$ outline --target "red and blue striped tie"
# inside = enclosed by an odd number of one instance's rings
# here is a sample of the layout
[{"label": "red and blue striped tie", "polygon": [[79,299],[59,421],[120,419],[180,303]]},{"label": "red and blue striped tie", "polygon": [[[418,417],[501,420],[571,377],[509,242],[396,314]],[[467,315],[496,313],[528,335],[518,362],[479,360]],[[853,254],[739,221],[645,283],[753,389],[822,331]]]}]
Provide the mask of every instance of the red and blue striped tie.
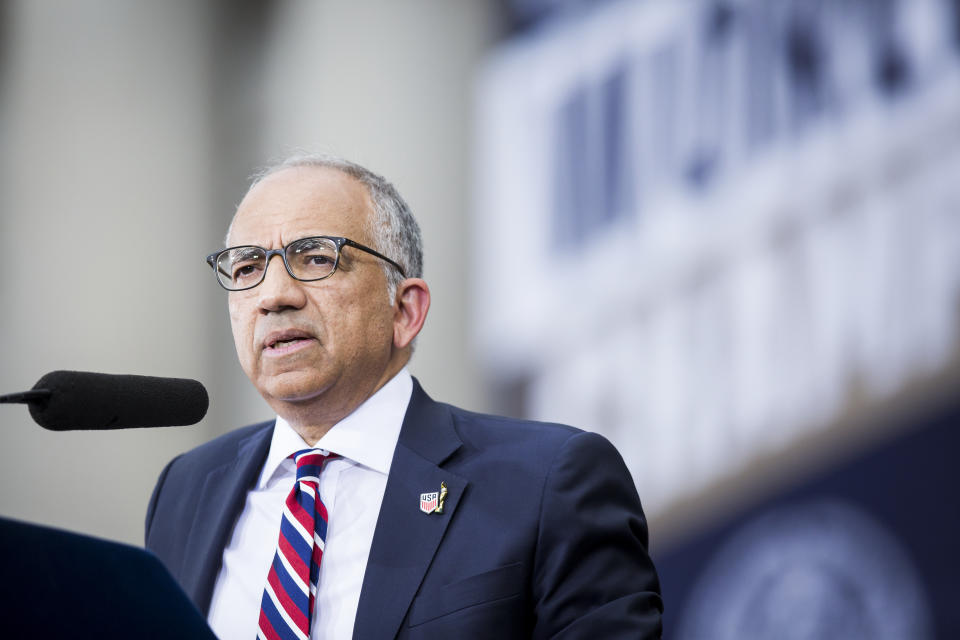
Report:
[{"label": "red and blue striped tie", "polygon": [[320,565],[324,549],[328,517],[326,508],[319,497],[319,476],[325,463],[338,455],[325,453],[318,449],[304,449],[289,456],[296,461],[297,468],[296,483],[287,498],[283,512],[277,549],[268,576],[262,599],[257,638],[264,640],[309,640],[310,625],[314,609]]}]

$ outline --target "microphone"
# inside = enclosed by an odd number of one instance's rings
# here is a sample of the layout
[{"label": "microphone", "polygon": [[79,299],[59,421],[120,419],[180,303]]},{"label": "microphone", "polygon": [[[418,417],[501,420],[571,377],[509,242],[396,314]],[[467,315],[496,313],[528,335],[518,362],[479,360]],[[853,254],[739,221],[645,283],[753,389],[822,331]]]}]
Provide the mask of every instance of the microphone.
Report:
[{"label": "microphone", "polygon": [[207,391],[200,382],[190,379],[64,371],[54,371],[43,376],[30,391],[0,396],[0,403],[28,403],[31,416],[40,426],[54,431],[119,429],[190,425],[200,421],[206,413],[209,402]]}]

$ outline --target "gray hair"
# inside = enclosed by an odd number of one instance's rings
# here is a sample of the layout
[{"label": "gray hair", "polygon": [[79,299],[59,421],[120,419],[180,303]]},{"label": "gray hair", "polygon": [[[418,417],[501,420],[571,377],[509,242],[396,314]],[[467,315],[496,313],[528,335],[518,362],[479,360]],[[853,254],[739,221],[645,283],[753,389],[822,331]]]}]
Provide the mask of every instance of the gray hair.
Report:
[{"label": "gray hair", "polygon": [[[317,167],[334,169],[353,177],[366,187],[373,203],[374,210],[369,231],[374,241],[374,248],[401,265],[406,277],[421,278],[423,270],[423,249],[420,228],[409,207],[394,186],[381,176],[360,165],[332,155],[320,153],[299,153],[263,168],[252,177],[251,189],[268,176],[285,169],[300,167]],[[405,277],[396,268],[386,262],[380,261],[387,280],[388,301],[392,304],[398,287]]]}]

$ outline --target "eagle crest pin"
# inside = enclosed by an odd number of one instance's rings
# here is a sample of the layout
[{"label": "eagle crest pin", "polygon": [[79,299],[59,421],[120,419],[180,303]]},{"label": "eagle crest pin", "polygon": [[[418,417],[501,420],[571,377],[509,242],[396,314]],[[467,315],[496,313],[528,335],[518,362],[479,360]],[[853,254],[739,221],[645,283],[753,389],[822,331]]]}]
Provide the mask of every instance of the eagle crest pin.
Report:
[{"label": "eagle crest pin", "polygon": [[440,492],[428,492],[420,494],[420,508],[423,513],[428,514],[432,513],[443,514],[444,502],[447,495],[447,489],[444,482],[441,482]]}]

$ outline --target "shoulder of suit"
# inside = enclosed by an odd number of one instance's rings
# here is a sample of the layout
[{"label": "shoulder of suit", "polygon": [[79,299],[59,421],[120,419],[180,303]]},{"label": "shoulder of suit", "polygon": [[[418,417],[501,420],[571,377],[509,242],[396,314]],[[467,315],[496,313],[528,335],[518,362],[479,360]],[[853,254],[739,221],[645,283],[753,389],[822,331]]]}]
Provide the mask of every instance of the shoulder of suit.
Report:
[{"label": "shoulder of suit", "polygon": [[449,412],[453,426],[462,444],[451,461],[463,465],[481,463],[486,467],[492,461],[501,466],[522,465],[531,476],[541,475],[545,478],[557,464],[565,465],[572,460],[604,461],[614,467],[622,466],[622,458],[612,443],[603,435],[567,425],[472,412],[448,405],[443,405]]},{"label": "shoulder of suit", "polygon": [[448,408],[458,433],[465,439],[490,439],[502,442],[512,442],[528,440],[535,440],[544,445],[552,444],[558,446],[575,436],[585,433],[584,430],[569,425],[474,412],[449,405],[443,405]]},{"label": "shoulder of suit", "polygon": [[541,431],[571,434],[582,432],[584,430],[569,425],[528,419],[522,419],[499,415],[476,412],[468,410],[445,403],[439,403],[449,410],[454,419],[460,423],[467,425],[481,426],[485,428],[507,428],[517,430]]}]

